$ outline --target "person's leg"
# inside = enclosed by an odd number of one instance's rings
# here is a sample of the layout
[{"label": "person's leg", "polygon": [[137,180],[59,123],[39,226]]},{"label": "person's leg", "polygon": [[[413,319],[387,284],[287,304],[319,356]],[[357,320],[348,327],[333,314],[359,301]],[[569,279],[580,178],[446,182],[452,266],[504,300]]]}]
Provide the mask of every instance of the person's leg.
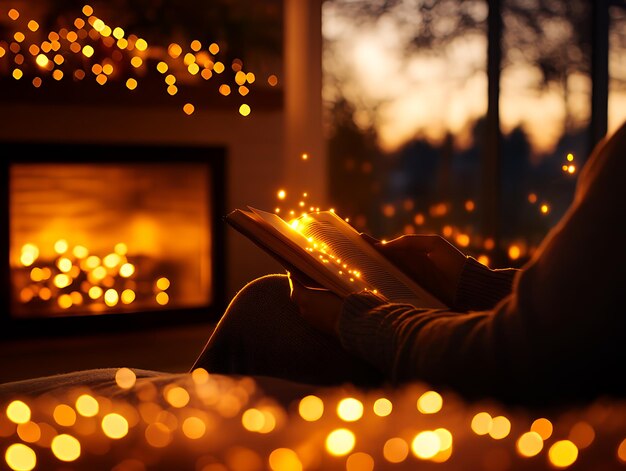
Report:
[{"label": "person's leg", "polygon": [[296,306],[290,299],[289,279],[284,275],[267,275],[248,283],[232,300],[192,369],[202,367],[211,373],[277,377],[303,383],[325,385],[348,383],[364,386],[382,385],[382,375],[370,365],[346,352],[341,346],[338,340],[315,329],[300,317]]}]

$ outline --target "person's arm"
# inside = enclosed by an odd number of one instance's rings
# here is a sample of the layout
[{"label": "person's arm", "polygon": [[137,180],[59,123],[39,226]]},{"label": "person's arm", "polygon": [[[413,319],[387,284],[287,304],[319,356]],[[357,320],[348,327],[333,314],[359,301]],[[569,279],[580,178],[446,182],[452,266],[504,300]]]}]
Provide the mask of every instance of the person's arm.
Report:
[{"label": "person's arm", "polygon": [[380,242],[366,235],[365,237],[375,248],[410,277],[437,297],[453,310],[458,311],[483,310],[492,308],[503,298],[511,292],[512,283],[517,270],[510,268],[493,270],[482,264],[472,257],[467,256],[447,240],[439,235],[413,234],[399,237],[388,242]]},{"label": "person's arm", "polygon": [[490,269],[470,256],[466,260],[457,285],[454,298],[450,306],[452,309],[462,311],[473,311],[491,309],[506,296],[511,293],[514,278],[519,270],[514,268],[494,269]]},{"label": "person's arm", "polygon": [[623,314],[623,284],[626,279],[626,251],[622,248],[626,236],[621,221],[626,218],[625,189],[622,180],[626,174],[626,123],[612,138],[597,148],[580,178],[574,203],[559,223],[552,229],[528,264],[516,275],[511,293],[490,310],[465,313],[418,309],[408,305],[390,304],[370,293],[352,294],[345,299],[337,327],[343,348],[366,359],[396,383],[412,380],[423,380],[437,386],[450,387],[469,395],[493,395],[518,401],[535,402],[590,397],[600,393],[625,392],[626,387],[619,372],[626,358],[623,340],[626,335],[626,318]]},{"label": "person's arm", "polygon": [[393,385],[415,380],[424,381],[436,387],[452,388],[470,396],[486,393],[502,396],[501,387],[512,385],[507,373],[520,370],[512,366],[512,361],[520,361],[508,351],[518,349],[525,351],[522,332],[515,316],[504,322],[508,301],[504,301],[497,311],[481,311],[465,313],[441,310],[418,309],[410,305],[389,303],[371,293],[351,294],[345,299],[337,327],[341,343],[348,351],[365,359],[386,375]]}]

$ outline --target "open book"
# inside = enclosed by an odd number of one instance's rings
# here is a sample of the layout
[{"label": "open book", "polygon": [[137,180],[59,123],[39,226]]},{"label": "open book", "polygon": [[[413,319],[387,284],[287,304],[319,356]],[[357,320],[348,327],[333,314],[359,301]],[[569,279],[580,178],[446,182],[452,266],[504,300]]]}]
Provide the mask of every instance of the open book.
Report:
[{"label": "open book", "polygon": [[417,307],[434,308],[446,307],[441,301],[418,285],[379,252],[356,231],[351,225],[331,211],[318,211],[301,216],[289,223],[275,214],[249,207],[248,210],[236,209],[227,215],[225,219],[230,225],[263,249],[303,283],[328,289],[343,297],[351,293],[366,290],[375,291],[393,302],[412,304]]}]

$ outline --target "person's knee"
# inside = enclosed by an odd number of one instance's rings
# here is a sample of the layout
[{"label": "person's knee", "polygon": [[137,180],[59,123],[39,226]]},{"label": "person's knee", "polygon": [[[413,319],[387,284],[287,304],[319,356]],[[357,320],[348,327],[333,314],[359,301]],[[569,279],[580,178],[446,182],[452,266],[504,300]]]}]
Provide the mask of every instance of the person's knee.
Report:
[{"label": "person's knee", "polygon": [[270,274],[255,279],[246,284],[239,292],[235,298],[246,298],[258,302],[262,302],[280,299],[288,299],[290,296],[290,288],[288,276],[280,274]]},{"label": "person's knee", "polygon": [[238,322],[242,322],[244,318],[250,318],[250,322],[254,324],[269,316],[275,316],[277,311],[285,309],[287,305],[292,303],[290,297],[290,286],[288,276],[279,274],[272,274],[263,276],[252,280],[241,289],[232,300],[227,310],[228,317],[236,317]]}]

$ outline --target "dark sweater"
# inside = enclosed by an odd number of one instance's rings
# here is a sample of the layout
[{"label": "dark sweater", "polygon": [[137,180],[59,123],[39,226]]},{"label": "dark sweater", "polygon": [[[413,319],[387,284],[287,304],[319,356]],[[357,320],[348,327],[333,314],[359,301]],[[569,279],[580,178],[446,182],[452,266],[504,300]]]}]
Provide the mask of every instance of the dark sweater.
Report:
[{"label": "dark sweater", "polygon": [[622,372],[626,357],[626,309],[623,304],[626,279],[626,230],[626,123],[610,137],[597,146],[580,175],[573,203],[562,219],[549,233],[530,261],[519,271],[491,271],[469,257],[456,296],[455,309],[445,310],[420,309],[410,305],[390,304],[370,293],[352,294],[347,298],[339,321],[340,339],[345,348],[370,362],[396,384],[418,379],[474,397],[495,396],[508,401],[541,404],[554,401],[583,400],[605,394],[623,394],[626,390],[626,380]]}]

